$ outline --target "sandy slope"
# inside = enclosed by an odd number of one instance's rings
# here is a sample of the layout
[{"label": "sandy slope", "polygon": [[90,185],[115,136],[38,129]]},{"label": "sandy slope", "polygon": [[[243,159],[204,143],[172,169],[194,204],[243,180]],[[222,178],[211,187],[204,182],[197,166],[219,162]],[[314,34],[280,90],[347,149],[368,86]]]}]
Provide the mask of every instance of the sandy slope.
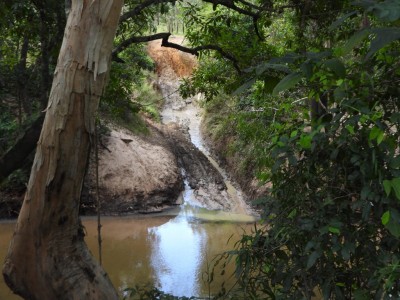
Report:
[{"label": "sandy slope", "polygon": [[[176,204],[177,198],[183,187],[182,180],[175,156],[171,151],[168,144],[160,133],[150,127],[150,136],[138,136],[122,128],[114,127],[108,135],[103,137],[103,147],[100,147],[99,162],[99,178],[100,196],[102,203],[102,211],[107,214],[115,214],[131,212],[145,212],[158,211]],[[86,186],[89,188],[86,192],[84,204],[85,213],[93,213],[95,202],[95,166],[92,156],[90,171]]]}]

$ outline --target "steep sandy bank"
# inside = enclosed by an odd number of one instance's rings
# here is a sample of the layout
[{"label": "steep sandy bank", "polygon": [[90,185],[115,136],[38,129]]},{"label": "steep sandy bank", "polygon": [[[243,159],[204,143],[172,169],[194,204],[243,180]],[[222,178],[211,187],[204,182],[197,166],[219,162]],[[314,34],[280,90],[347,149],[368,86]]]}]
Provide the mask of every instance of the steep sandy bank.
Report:
[{"label": "steep sandy bank", "polygon": [[[150,212],[159,211],[176,204],[179,194],[183,188],[182,178],[176,158],[164,136],[149,124],[149,134],[145,136],[135,135],[125,129],[113,126],[109,134],[103,136],[99,153],[99,184],[102,212],[108,214],[135,212]],[[93,213],[95,209],[95,168],[94,159],[92,155],[82,207],[82,213]]]},{"label": "steep sandy bank", "polygon": [[[198,204],[209,209],[218,209],[228,211],[233,209],[226,191],[226,186],[221,175],[202,152],[192,144],[188,133],[188,129],[183,122],[182,110],[186,109],[190,101],[183,101],[178,92],[180,78],[190,75],[196,63],[195,57],[178,51],[174,49],[161,47],[160,41],[152,41],[148,47],[149,55],[153,58],[156,64],[158,76],[157,85],[165,100],[162,116],[166,125],[152,123],[148,120],[149,135],[143,136],[135,136],[125,130],[113,128],[110,134],[104,137],[102,142],[105,146],[100,150],[99,176],[100,182],[100,196],[103,211],[109,214],[131,212],[154,212],[176,205],[179,193],[183,190],[183,177],[193,190],[193,196]],[[95,179],[94,164],[92,164],[86,186],[87,186],[83,204],[83,212],[92,214],[95,210]],[[182,38],[171,38],[175,43],[182,43]]]}]

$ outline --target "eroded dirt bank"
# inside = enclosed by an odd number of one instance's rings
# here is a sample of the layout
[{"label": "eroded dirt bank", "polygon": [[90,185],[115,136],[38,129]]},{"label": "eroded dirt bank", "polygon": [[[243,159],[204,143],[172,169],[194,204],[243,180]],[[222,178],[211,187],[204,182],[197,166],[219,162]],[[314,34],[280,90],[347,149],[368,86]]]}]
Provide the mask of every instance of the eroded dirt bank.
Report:
[{"label": "eroded dirt bank", "polygon": [[[123,129],[113,128],[109,134],[103,137],[99,158],[100,199],[102,203],[102,211],[108,214],[116,214],[134,212],[148,213],[161,211],[180,203],[179,195],[184,188],[184,179],[193,190],[194,198],[198,205],[210,209],[218,209],[228,211],[232,210],[232,205],[227,194],[223,177],[215,168],[201,151],[193,145],[189,136],[188,127],[184,125],[180,112],[197,99],[182,100],[177,92],[180,78],[190,75],[196,64],[196,60],[194,56],[180,52],[174,49],[160,47],[160,40],[149,43],[148,50],[149,54],[156,63],[158,78],[157,85],[165,100],[163,115],[163,124],[157,124],[147,121],[149,134],[145,136],[136,136]],[[94,188],[95,184],[94,164],[92,163],[86,185],[82,207],[82,213],[91,214],[95,212],[96,193]],[[182,38],[173,38],[174,42],[182,42]],[[172,120],[174,116],[178,116],[176,120]]]},{"label": "eroded dirt bank", "polygon": [[[125,129],[110,125],[111,131],[107,134],[102,136],[99,151],[99,196],[101,203],[101,211],[105,214],[117,214],[135,212],[156,212],[177,204],[178,195],[183,188],[182,177],[175,155],[162,134],[149,123],[149,133],[145,135],[135,135]],[[92,154],[88,175],[85,181],[81,207],[81,214],[92,214],[96,212],[96,167],[94,154]]]},{"label": "eroded dirt bank", "polygon": [[[200,132],[189,135],[189,131],[194,131],[186,124],[187,119],[195,118],[200,122],[196,110],[192,109],[196,98],[186,100],[182,100],[177,91],[182,77],[189,76],[196,65],[196,60],[194,56],[180,52],[174,49],[161,47],[159,40],[149,43],[148,50],[149,54],[156,63],[158,78],[157,85],[165,100],[165,105],[162,115],[164,124],[156,124],[147,119],[148,134],[142,135],[135,135],[125,129],[109,124],[110,131],[100,137],[99,154],[99,196],[102,214],[146,213],[161,211],[181,203],[179,197],[184,187],[184,179],[193,190],[193,195],[197,204],[205,208],[231,211],[234,207],[230,200],[224,179],[207,158],[193,143],[193,136],[199,136]],[[96,213],[96,182],[94,156],[92,152],[81,200],[81,213],[89,215]],[[23,190],[17,195],[3,195],[3,207],[0,207],[0,218],[16,217],[23,198]],[[183,38],[171,38],[174,42],[181,43]],[[197,130],[200,124],[196,124]]]}]

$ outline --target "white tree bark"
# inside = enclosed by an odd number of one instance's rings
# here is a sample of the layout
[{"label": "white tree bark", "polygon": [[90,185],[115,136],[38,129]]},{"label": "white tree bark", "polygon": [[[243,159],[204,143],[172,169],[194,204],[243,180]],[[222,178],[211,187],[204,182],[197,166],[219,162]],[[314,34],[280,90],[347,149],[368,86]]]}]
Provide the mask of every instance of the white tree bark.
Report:
[{"label": "white tree bark", "polygon": [[80,224],[78,212],[80,195],[88,156],[90,138],[94,131],[95,115],[110,66],[110,57],[123,0],[73,0],[67,23],[55,73],[43,128],[39,140],[28,186],[15,231],[3,269],[4,278],[12,290],[26,299],[118,299],[117,294],[105,272],[93,258],[83,240],[84,232]]}]

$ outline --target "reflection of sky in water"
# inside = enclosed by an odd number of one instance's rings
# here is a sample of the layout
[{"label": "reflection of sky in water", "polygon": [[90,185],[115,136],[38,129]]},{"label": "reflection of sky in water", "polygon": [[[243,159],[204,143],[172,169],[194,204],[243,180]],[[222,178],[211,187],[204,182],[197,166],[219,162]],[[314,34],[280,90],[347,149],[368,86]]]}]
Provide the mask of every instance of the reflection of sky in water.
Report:
[{"label": "reflection of sky in water", "polygon": [[185,180],[185,189],[183,195],[184,203],[178,216],[164,224],[157,227],[148,228],[149,237],[155,238],[152,244],[151,264],[155,275],[158,288],[167,293],[177,296],[191,296],[200,294],[201,284],[201,268],[203,261],[203,257],[207,244],[207,232],[201,225],[196,222],[190,222],[198,209],[193,201],[193,191]]},{"label": "reflection of sky in water", "polygon": [[196,223],[190,224],[186,216],[181,215],[158,227],[148,228],[149,235],[156,238],[152,246],[151,265],[154,270],[155,278],[159,289],[176,296],[186,296],[199,295],[201,282],[201,266],[203,262],[202,254],[206,246],[207,236],[205,230],[200,227]]},{"label": "reflection of sky in water", "polygon": [[210,245],[207,245],[209,233],[203,224],[197,222],[202,218],[214,215],[218,218],[223,217],[233,220],[236,215],[228,213],[213,211],[209,211],[200,205],[193,195],[193,191],[186,180],[184,181],[185,188],[183,194],[184,203],[181,207],[180,213],[175,218],[160,226],[148,228],[148,239],[152,239],[151,248],[150,266],[153,270],[154,278],[157,287],[164,292],[177,296],[201,296],[202,284],[202,267],[206,259],[205,254]]}]

